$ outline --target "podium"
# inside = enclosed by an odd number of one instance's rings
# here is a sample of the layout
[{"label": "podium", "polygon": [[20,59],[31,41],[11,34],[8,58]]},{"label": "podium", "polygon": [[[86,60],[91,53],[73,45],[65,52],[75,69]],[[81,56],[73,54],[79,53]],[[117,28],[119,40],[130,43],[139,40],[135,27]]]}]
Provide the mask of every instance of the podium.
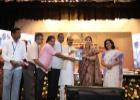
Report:
[{"label": "podium", "polygon": [[91,87],[75,86],[67,86],[66,89],[66,94],[67,100],[124,100],[124,90],[121,88],[112,88],[96,87]]}]

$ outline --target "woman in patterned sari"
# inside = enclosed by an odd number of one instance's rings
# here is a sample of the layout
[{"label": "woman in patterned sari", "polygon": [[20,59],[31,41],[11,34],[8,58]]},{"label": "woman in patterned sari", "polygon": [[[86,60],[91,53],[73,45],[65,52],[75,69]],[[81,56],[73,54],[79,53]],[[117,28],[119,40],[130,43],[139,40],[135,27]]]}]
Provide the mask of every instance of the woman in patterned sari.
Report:
[{"label": "woman in patterned sari", "polygon": [[98,56],[97,54],[99,53],[97,50],[92,47],[92,38],[89,36],[88,35],[85,39],[85,48],[83,49],[82,56],[83,56],[82,61],[81,60],[79,66],[79,70],[80,84],[83,86],[89,86],[102,85],[102,76],[100,70],[100,66]]},{"label": "woman in patterned sari", "polygon": [[114,42],[110,39],[106,39],[104,43],[104,46],[106,50],[104,53],[103,51],[101,63],[105,68],[104,73],[104,77],[103,86],[106,87],[121,87],[122,85],[122,81],[123,75],[122,70],[123,60],[123,56],[122,52],[119,52],[121,51],[115,49],[115,47]]}]

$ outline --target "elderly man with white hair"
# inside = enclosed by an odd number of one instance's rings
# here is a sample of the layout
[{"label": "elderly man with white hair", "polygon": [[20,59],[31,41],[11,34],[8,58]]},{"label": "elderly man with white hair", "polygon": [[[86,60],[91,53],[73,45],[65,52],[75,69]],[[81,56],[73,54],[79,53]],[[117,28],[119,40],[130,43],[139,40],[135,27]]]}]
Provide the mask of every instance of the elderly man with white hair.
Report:
[{"label": "elderly man with white hair", "polygon": [[[60,100],[66,100],[65,95],[65,88],[64,90],[66,84],[67,85],[74,85],[74,81],[73,70],[74,63],[73,62],[69,60],[65,60],[64,63],[63,68],[61,69],[59,81],[60,89]],[[68,37],[67,40],[67,44],[68,45],[64,46],[63,54],[70,57],[74,58],[75,56],[75,48],[72,47],[73,43],[73,41],[72,37]]]}]

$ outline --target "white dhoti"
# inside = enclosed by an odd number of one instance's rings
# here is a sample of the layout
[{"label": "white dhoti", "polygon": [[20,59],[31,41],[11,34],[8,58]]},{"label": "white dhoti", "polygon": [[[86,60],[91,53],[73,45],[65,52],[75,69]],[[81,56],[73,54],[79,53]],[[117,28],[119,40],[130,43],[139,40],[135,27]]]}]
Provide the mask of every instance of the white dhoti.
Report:
[{"label": "white dhoti", "polygon": [[73,63],[71,61],[67,61],[64,63],[66,63],[65,67],[61,70],[59,81],[60,89],[60,100],[66,100],[65,91],[65,85],[74,85],[74,81],[73,68]]},{"label": "white dhoti", "polygon": [[74,85],[74,81],[73,70],[73,63],[70,61],[65,61],[65,65],[64,63],[65,67],[62,69],[61,70],[59,81],[60,89],[60,100],[66,100],[65,91],[65,85]]},{"label": "white dhoti", "polygon": [[60,87],[62,84],[63,86],[68,85],[74,85],[74,81],[73,68],[73,63],[70,61],[66,61],[66,65],[65,68],[61,69],[60,77],[59,79],[59,83]]}]

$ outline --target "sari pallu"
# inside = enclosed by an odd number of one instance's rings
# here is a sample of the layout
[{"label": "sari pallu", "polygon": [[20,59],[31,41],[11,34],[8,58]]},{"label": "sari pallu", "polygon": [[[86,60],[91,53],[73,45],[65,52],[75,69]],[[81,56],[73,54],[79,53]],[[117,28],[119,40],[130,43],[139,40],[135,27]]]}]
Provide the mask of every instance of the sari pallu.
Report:
[{"label": "sari pallu", "polygon": [[85,52],[83,49],[83,54],[85,54],[89,57],[94,56],[96,57],[95,60],[90,60],[83,57],[82,62],[81,60],[79,66],[79,70],[80,84],[83,86],[91,86],[102,85],[102,75],[100,71],[100,66],[98,56],[95,51],[95,49],[91,49],[89,52]]}]

